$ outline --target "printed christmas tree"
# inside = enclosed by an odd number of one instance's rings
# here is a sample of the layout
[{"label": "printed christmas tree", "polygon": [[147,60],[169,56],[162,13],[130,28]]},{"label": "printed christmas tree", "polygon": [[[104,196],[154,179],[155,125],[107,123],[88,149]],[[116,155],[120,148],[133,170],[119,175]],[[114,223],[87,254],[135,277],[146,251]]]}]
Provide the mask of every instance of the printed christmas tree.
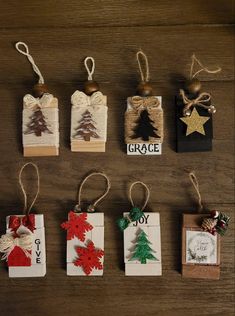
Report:
[{"label": "printed christmas tree", "polygon": [[152,137],[156,138],[160,138],[160,136],[155,132],[159,131],[151,124],[155,122],[154,121],[150,119],[149,114],[147,110],[143,110],[141,113],[139,118],[137,122],[136,121],[137,125],[134,130],[133,129],[134,134],[132,137],[132,139],[138,138],[142,138],[142,140],[147,141],[149,141],[149,138]]},{"label": "printed christmas tree", "polygon": [[78,122],[80,123],[79,126],[74,130],[76,131],[74,135],[75,138],[81,137],[82,138],[86,141],[90,141],[91,137],[95,138],[99,138],[99,136],[97,133],[97,129],[96,129],[94,120],[92,119],[92,115],[87,109],[83,115],[82,114],[82,119]]},{"label": "printed christmas tree", "polygon": [[42,136],[42,133],[53,134],[48,128],[47,126],[46,119],[41,110],[39,107],[37,107],[33,114],[30,117],[30,121],[27,125],[27,128],[24,134],[34,134],[37,136]]},{"label": "printed christmas tree", "polygon": [[147,259],[150,260],[158,261],[158,259],[151,253],[155,252],[149,245],[152,243],[148,240],[147,235],[144,231],[140,229],[139,233],[137,237],[136,245],[132,255],[129,261],[133,261],[137,260],[140,261],[141,264],[145,264],[147,263]]}]

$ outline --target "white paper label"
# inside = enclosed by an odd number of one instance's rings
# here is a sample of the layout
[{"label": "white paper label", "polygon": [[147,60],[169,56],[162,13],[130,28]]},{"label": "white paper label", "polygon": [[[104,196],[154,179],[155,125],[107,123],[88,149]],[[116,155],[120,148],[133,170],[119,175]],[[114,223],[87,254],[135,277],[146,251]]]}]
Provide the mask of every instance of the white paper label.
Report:
[{"label": "white paper label", "polygon": [[132,144],[127,144],[127,154],[130,155],[161,155],[162,151],[162,144],[156,143],[136,143]]},{"label": "white paper label", "polygon": [[186,231],[186,263],[201,264],[216,264],[217,262],[217,236],[215,236],[207,232],[195,231]]}]

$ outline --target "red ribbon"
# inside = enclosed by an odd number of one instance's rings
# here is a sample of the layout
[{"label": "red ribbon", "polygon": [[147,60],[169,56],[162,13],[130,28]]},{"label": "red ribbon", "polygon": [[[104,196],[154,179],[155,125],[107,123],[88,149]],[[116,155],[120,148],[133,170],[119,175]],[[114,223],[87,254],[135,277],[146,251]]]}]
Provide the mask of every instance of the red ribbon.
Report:
[{"label": "red ribbon", "polygon": [[19,228],[21,224],[28,228],[32,233],[36,228],[35,227],[35,218],[34,214],[30,214],[22,217],[14,216],[10,216],[9,223],[9,228],[13,230],[12,231],[16,232],[18,228]]}]

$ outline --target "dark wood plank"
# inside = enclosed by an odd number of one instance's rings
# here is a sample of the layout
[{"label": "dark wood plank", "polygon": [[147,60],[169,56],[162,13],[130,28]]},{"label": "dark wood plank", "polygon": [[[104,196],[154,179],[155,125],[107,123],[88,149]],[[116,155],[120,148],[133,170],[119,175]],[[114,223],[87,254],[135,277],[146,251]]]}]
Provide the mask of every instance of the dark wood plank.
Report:
[{"label": "dark wood plank", "polygon": [[[10,0],[3,3],[0,13],[1,66],[0,85],[1,104],[0,109],[0,184],[1,198],[0,233],[4,232],[5,216],[22,210],[22,196],[18,186],[18,171],[24,162],[35,161],[40,168],[41,180],[40,197],[36,204],[36,212],[44,212],[47,240],[47,277],[40,279],[9,279],[3,262],[0,266],[0,315],[20,315],[40,316],[76,314],[88,316],[107,315],[185,316],[234,315],[234,134],[234,50],[233,7],[234,1],[215,0],[206,2],[202,0],[116,1],[29,1],[23,0],[18,3]],[[105,273],[103,278],[66,277],[65,266],[65,234],[59,226],[76,202],[76,192],[79,181],[91,170],[103,170],[111,178],[112,188],[110,193],[98,209],[105,212]],[[208,209],[218,209],[231,215],[230,229],[222,240],[221,259],[221,281],[183,280],[179,272],[181,264],[181,223],[182,213],[196,212],[197,198],[188,177],[189,170],[194,170],[198,176],[203,202]],[[159,211],[161,216],[163,276],[155,278],[124,277],[123,264],[123,241],[115,220],[131,207],[127,197],[128,185],[135,180],[142,180],[151,187],[151,196],[147,210]],[[174,97],[189,72],[190,57],[193,52],[209,67],[220,65],[224,70],[216,75],[202,74],[203,90],[211,93],[217,110],[214,120],[214,144],[212,153],[175,153]],[[14,43],[20,39],[27,43],[52,92],[60,99],[60,118],[61,148],[59,157],[23,158],[21,143],[21,124],[22,96],[30,91],[35,79],[27,60],[14,49]],[[156,93],[163,96],[165,129],[163,155],[159,157],[127,157],[123,137],[124,112],[126,107],[126,97],[134,94],[136,85],[139,79],[135,54],[140,47],[146,52],[149,58],[151,76]],[[88,54],[96,58],[96,78],[103,92],[108,96],[109,110],[107,153],[101,154],[71,153],[69,146],[70,120],[70,97],[76,88],[81,89],[86,76],[83,60]],[[87,183],[84,194],[86,201],[101,193],[102,179]],[[32,189],[33,174],[28,174],[25,179],[27,188]],[[141,191],[137,190],[135,197],[141,204]]]},{"label": "dark wood plank", "polygon": [[[168,27],[138,27],[126,29],[122,27],[112,28],[94,28],[91,33],[89,28],[78,29],[60,29],[30,29],[4,30],[1,34],[1,81],[11,83],[33,82],[32,70],[26,57],[18,53],[14,47],[15,41],[24,41],[29,45],[30,51],[44,76],[47,83],[56,82],[83,82],[87,77],[83,61],[86,56],[92,55],[96,61],[95,79],[100,82],[108,82],[114,86],[121,81],[126,84],[130,81],[135,88],[139,77],[135,54],[141,47],[149,57],[151,79],[156,82],[169,82],[182,80],[189,75],[192,54],[194,51],[204,64],[213,68],[217,66],[222,67],[222,72],[217,74],[203,74],[198,77],[203,80],[234,80],[233,55],[233,26],[222,27],[188,26],[187,27],[179,26],[174,28]],[[43,36],[43,40],[37,41]]]},{"label": "dark wood plank", "polygon": [[44,27],[67,27],[87,26],[91,27],[104,26],[129,26],[191,24],[198,24],[203,23],[207,24],[230,23],[234,23],[233,8],[233,0],[229,0],[225,2],[221,0],[215,0],[207,2],[200,0],[174,0],[174,2],[167,0],[160,0],[156,1],[152,0],[145,1],[137,0],[101,1],[97,0],[93,1],[79,0],[81,1],[71,0],[69,2],[63,1],[43,0],[39,2],[23,0],[19,2],[10,0],[5,3],[0,13],[0,27],[11,28],[27,27],[31,29]]}]

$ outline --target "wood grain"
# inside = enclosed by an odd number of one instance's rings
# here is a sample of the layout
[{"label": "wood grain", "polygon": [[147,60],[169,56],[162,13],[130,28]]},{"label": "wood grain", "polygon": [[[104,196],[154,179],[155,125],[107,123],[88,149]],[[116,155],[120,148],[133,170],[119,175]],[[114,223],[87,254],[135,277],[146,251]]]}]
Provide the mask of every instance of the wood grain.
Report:
[{"label": "wood grain", "polygon": [[[2,3],[0,14],[1,65],[0,86],[1,103],[0,110],[0,189],[1,195],[0,232],[4,233],[6,215],[19,213],[22,208],[22,196],[18,186],[18,172],[23,163],[31,160],[39,165],[41,177],[40,196],[36,204],[36,211],[45,215],[47,257],[47,276],[41,279],[10,279],[2,262],[0,269],[0,315],[17,315],[42,316],[78,314],[82,316],[114,315],[184,316],[234,315],[234,101],[234,48],[233,1],[174,0],[143,1],[137,0],[103,1],[35,1],[23,0],[19,2],[10,0]],[[68,211],[76,205],[76,190],[83,177],[91,170],[103,170],[110,178],[112,186],[110,193],[97,209],[105,214],[105,257],[104,276],[84,278],[66,276],[66,236],[59,224],[66,219]],[[221,280],[216,281],[183,279],[179,273],[181,265],[181,214],[196,212],[197,206],[196,196],[188,177],[190,170],[196,171],[204,204],[209,209],[218,209],[231,215],[230,229],[221,242]],[[125,277],[123,261],[123,238],[116,225],[116,220],[131,207],[127,197],[128,185],[135,180],[142,180],[151,187],[151,197],[146,211],[160,211],[161,221],[162,255],[163,277]],[[221,66],[223,70],[218,75],[204,74],[199,76],[203,83],[203,91],[210,92],[217,111],[213,119],[214,129],[213,151],[206,153],[187,153],[177,154],[175,150],[174,97],[189,72],[190,57],[193,52],[209,67]],[[59,98],[60,134],[60,156],[53,157],[24,158],[22,154],[21,136],[22,96],[31,91],[35,78],[26,58],[14,49],[14,43],[19,40],[27,42],[51,92]],[[149,57],[150,71],[155,93],[163,96],[164,130],[163,155],[156,157],[142,157],[126,156],[124,140],[124,117],[127,96],[134,95],[139,77],[134,53],[141,47]],[[86,76],[83,59],[91,54],[96,60],[95,78],[99,83],[102,91],[108,98],[108,136],[105,153],[71,153],[70,148],[70,125],[71,105],[70,98],[75,89],[81,89]],[[98,179],[88,182],[84,189],[84,200],[88,202],[101,193],[104,182]],[[34,176],[31,172],[25,177],[26,186],[32,195]],[[142,191],[136,190],[134,198],[140,204]]]},{"label": "wood grain", "polygon": [[48,0],[34,1],[22,0],[19,2],[8,0],[1,9],[0,14],[0,24],[6,28],[17,28],[21,27],[25,28],[58,27],[68,28],[72,27],[85,26],[93,27],[102,26],[133,26],[164,25],[187,24],[206,24],[233,23],[234,19],[232,5],[233,7],[234,0],[221,1],[223,0],[215,0],[206,2],[203,0],[174,0],[174,2],[167,0],[160,0],[156,1],[152,0],[145,1],[137,0],[121,0],[117,1],[99,0],[88,1],[84,0],[71,0],[68,2],[60,0],[56,1],[55,0],[47,1]]}]

